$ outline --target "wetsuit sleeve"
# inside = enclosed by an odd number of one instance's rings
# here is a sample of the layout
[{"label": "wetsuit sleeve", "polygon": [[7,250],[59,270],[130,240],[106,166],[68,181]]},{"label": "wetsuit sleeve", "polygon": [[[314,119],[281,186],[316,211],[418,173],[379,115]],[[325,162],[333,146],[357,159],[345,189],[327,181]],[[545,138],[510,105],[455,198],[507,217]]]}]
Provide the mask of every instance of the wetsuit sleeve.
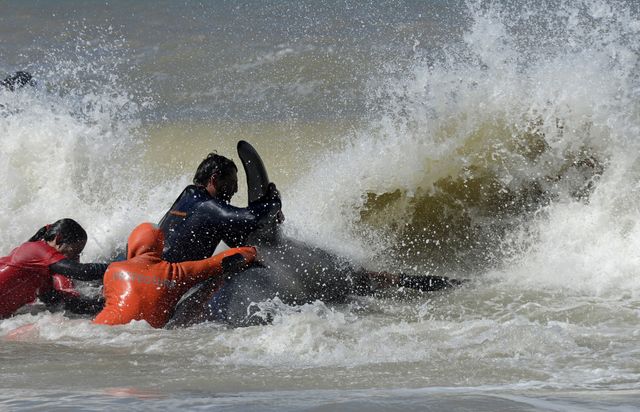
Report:
[{"label": "wetsuit sleeve", "polygon": [[260,201],[254,202],[247,208],[240,208],[227,204],[223,204],[217,201],[208,201],[201,204],[198,211],[198,215],[205,216],[208,221],[208,225],[214,226],[220,228],[222,240],[229,246],[234,247],[244,244],[248,235],[265,225],[275,220],[277,215],[281,208],[281,203],[279,199],[266,199]]},{"label": "wetsuit sleeve", "polygon": [[64,259],[50,265],[48,266],[52,272],[61,274],[73,279],[85,281],[98,280],[102,278],[108,266],[106,263],[81,263],[68,259]]},{"label": "wetsuit sleeve", "polygon": [[[192,285],[209,278],[222,275],[226,270],[237,271],[241,267],[245,267],[254,262],[256,255],[256,249],[252,247],[242,247],[229,249],[210,258],[202,260],[177,263],[173,263],[173,281],[181,284]],[[239,255],[243,259],[239,263]]]}]

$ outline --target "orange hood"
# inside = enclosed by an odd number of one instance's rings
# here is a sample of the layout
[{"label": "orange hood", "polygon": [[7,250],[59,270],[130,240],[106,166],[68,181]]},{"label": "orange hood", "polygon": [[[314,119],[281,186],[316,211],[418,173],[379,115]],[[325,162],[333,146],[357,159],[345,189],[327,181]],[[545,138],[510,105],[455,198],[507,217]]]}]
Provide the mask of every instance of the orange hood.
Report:
[{"label": "orange hood", "polygon": [[161,258],[164,244],[164,236],[162,232],[156,225],[146,222],[139,225],[133,230],[128,239],[127,254],[127,259],[128,259],[145,254],[150,254]]}]

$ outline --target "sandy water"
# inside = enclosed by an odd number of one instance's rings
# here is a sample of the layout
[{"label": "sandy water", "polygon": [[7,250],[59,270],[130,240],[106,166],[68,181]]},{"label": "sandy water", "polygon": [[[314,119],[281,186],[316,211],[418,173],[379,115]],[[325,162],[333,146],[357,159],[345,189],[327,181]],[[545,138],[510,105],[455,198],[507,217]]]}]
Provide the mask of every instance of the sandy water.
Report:
[{"label": "sandy water", "polygon": [[[311,410],[638,410],[640,365],[637,348],[640,310],[637,135],[640,128],[638,60],[640,22],[635,4],[594,1],[539,4],[532,2],[384,2],[380,4],[261,2],[99,4],[67,1],[10,3],[12,13],[0,16],[0,68],[8,72],[27,67],[39,81],[37,89],[0,94],[0,175],[4,182],[0,249],[6,253],[46,223],[66,215],[79,220],[91,235],[83,260],[107,259],[139,221],[157,221],[190,178],[199,160],[212,149],[231,156],[238,138],[254,143],[283,194],[287,234],[339,253],[368,268],[463,277],[471,281],[452,293],[423,295],[402,289],[332,307],[319,302],[296,308],[270,301],[276,316],[273,325],[238,329],[208,323],[180,331],[154,330],[142,322],[108,329],[67,314],[32,311],[0,322],[0,409],[101,409],[123,406],[140,409]],[[6,339],[12,329],[35,322],[38,329],[14,341]],[[235,204],[247,202],[242,186]]]}]

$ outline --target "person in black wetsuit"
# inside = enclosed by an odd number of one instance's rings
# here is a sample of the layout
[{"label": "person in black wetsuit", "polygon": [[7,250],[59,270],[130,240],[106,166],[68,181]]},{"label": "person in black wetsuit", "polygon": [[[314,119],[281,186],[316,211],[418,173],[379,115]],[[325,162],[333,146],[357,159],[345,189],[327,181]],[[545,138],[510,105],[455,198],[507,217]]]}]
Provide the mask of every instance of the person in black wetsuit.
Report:
[{"label": "person in black wetsuit", "polygon": [[228,246],[233,247],[244,245],[249,235],[258,229],[283,220],[280,196],[274,184],[270,184],[267,195],[258,201],[252,203],[246,208],[233,207],[229,202],[238,189],[237,168],[233,161],[215,153],[210,153],[199,165],[193,180],[193,184],[186,187],[159,223],[160,228],[165,236],[165,246],[163,252],[163,259],[174,262],[201,260],[212,256],[220,241],[224,241]]}]

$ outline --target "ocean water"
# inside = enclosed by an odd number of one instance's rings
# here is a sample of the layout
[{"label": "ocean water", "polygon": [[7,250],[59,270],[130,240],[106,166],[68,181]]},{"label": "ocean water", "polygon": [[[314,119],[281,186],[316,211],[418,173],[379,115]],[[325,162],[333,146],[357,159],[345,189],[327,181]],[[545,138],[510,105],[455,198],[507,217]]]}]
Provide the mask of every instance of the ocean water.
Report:
[{"label": "ocean water", "polygon": [[[455,292],[422,294],[400,289],[334,306],[319,302],[296,307],[269,301],[276,315],[272,325],[235,329],[208,323],[181,330],[155,330],[142,321],[119,327],[94,326],[86,319],[34,309],[0,322],[0,409],[65,410],[140,409],[301,410],[506,410],[640,410],[640,207],[640,65],[640,9],[634,1],[503,1],[259,2],[154,2],[6,1],[0,19],[0,75],[27,68],[39,85],[13,93],[0,92],[0,176],[4,193],[0,216],[0,254],[6,254],[45,224],[65,216],[78,220],[90,234],[83,261],[108,260],[138,222],[158,220],[190,179],[199,161],[213,150],[234,158],[236,141],[245,139],[256,146],[283,195],[286,233],[345,256],[368,269],[451,276],[470,280]],[[33,322],[36,327],[15,338],[10,331]],[[233,204],[247,203],[243,185]]]}]

